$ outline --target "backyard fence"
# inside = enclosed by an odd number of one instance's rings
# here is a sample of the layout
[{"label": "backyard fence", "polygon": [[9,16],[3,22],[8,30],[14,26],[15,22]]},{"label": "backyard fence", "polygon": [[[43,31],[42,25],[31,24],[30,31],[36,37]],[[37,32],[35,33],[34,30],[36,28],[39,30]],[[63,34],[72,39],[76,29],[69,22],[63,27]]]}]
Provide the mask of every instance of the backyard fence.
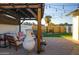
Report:
[{"label": "backyard fence", "polygon": [[53,26],[49,28],[48,26],[48,32],[57,33],[64,33],[66,30],[64,26]]},{"label": "backyard fence", "polygon": [[[42,28],[42,32],[46,32],[55,33],[72,33],[72,26],[65,26],[55,25],[53,26],[47,26],[49,27],[42,26],[41,30]],[[37,26],[33,26],[33,30],[37,30]]]}]

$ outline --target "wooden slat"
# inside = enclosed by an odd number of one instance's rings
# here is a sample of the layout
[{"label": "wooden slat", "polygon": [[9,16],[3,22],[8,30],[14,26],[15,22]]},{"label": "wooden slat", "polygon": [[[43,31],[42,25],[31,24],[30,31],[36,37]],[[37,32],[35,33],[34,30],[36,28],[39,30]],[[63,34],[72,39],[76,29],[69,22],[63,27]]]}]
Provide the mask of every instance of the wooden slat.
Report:
[{"label": "wooden slat", "polygon": [[2,6],[11,5],[37,5],[42,3],[0,3],[0,6],[4,5]]},{"label": "wooden slat", "polygon": [[16,25],[20,24],[17,22],[19,21],[8,17],[1,14],[0,15],[0,24],[7,24]]},{"label": "wooden slat", "polygon": [[31,10],[33,9],[27,9],[36,19],[37,17],[37,16],[35,12],[33,11]]},{"label": "wooden slat", "polygon": [[26,14],[23,10],[19,9],[18,11],[19,11],[27,17],[31,18],[29,16],[29,15]]},{"label": "wooden slat", "polygon": [[1,12],[0,13],[5,14],[7,14],[16,18],[17,20],[18,17],[16,16],[18,16],[15,11],[8,9],[0,9],[3,11]]},{"label": "wooden slat", "polygon": [[[42,8],[43,6],[41,6],[42,4],[41,3],[39,4],[39,3],[0,3],[0,13],[2,13],[2,11],[5,12],[2,10],[1,9],[6,9],[6,13],[8,9],[8,12],[12,13],[10,14],[12,16],[12,14],[13,12],[16,12],[14,11],[13,10],[11,11],[10,9],[18,9],[18,10],[24,8],[28,10],[28,12],[30,12],[33,15],[33,17],[35,17],[37,19],[37,16],[36,13],[32,10],[32,8]],[[23,9],[21,12],[25,15],[25,14],[28,14],[24,12]],[[16,13],[15,13],[15,15],[13,15],[13,17],[15,17],[16,18],[17,15],[16,15]],[[10,11],[9,11],[10,10]],[[20,15],[19,15],[20,16]],[[29,16],[29,15],[28,15]],[[22,16],[23,17],[23,16]]]},{"label": "wooden slat", "polygon": [[13,7],[18,8],[39,8],[41,6],[39,5],[14,5],[14,7],[11,5],[4,5],[6,6],[0,5],[0,8],[15,8]]}]

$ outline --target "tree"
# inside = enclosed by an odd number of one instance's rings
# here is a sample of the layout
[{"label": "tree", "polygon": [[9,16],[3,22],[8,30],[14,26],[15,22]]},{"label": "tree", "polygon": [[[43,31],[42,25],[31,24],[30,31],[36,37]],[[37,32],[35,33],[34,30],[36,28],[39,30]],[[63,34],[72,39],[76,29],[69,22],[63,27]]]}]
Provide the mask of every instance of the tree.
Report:
[{"label": "tree", "polygon": [[68,23],[64,23],[64,25],[68,25]]},{"label": "tree", "polygon": [[52,16],[51,18],[51,16],[46,16],[45,19],[45,21],[48,25],[51,21]]},{"label": "tree", "polygon": [[50,16],[46,16],[45,19],[46,24],[47,24],[46,28],[46,32],[48,32],[48,28],[50,21],[51,23],[51,18],[53,17]]}]

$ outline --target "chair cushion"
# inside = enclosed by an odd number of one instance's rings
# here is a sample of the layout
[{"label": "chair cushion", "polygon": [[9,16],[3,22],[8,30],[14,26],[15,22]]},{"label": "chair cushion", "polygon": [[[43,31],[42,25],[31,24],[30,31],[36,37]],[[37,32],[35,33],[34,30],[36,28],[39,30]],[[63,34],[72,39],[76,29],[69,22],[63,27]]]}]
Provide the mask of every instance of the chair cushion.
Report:
[{"label": "chair cushion", "polygon": [[13,36],[15,41],[17,41],[18,40],[17,36]]},{"label": "chair cushion", "polygon": [[24,33],[22,32],[18,32],[17,36],[19,40],[23,40],[25,37]]},{"label": "chair cushion", "polygon": [[23,43],[23,41],[16,41],[16,44],[19,45]]}]

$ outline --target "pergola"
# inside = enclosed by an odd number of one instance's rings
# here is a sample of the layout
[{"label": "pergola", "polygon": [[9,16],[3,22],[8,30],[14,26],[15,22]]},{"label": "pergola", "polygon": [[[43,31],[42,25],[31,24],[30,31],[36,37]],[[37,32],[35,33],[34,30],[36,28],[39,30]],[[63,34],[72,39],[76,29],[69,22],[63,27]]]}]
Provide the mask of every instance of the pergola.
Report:
[{"label": "pergola", "polygon": [[[12,24],[19,25],[19,31],[21,31],[21,24],[26,20],[37,20],[38,24],[38,29],[37,36],[38,34],[37,43],[37,52],[40,53],[41,46],[40,46],[41,32],[42,32],[41,27],[41,20],[43,16],[44,6],[44,4],[40,3],[0,3],[0,17],[2,17],[2,19],[5,15],[9,15],[13,17],[13,20],[12,18],[10,22],[10,19],[6,20],[5,18],[5,22],[1,20],[0,19],[0,23],[5,23],[6,21],[6,24]],[[21,21],[22,19],[22,23]],[[8,21],[8,22],[7,23],[7,21]],[[11,23],[11,21],[12,21],[12,22]]]}]

